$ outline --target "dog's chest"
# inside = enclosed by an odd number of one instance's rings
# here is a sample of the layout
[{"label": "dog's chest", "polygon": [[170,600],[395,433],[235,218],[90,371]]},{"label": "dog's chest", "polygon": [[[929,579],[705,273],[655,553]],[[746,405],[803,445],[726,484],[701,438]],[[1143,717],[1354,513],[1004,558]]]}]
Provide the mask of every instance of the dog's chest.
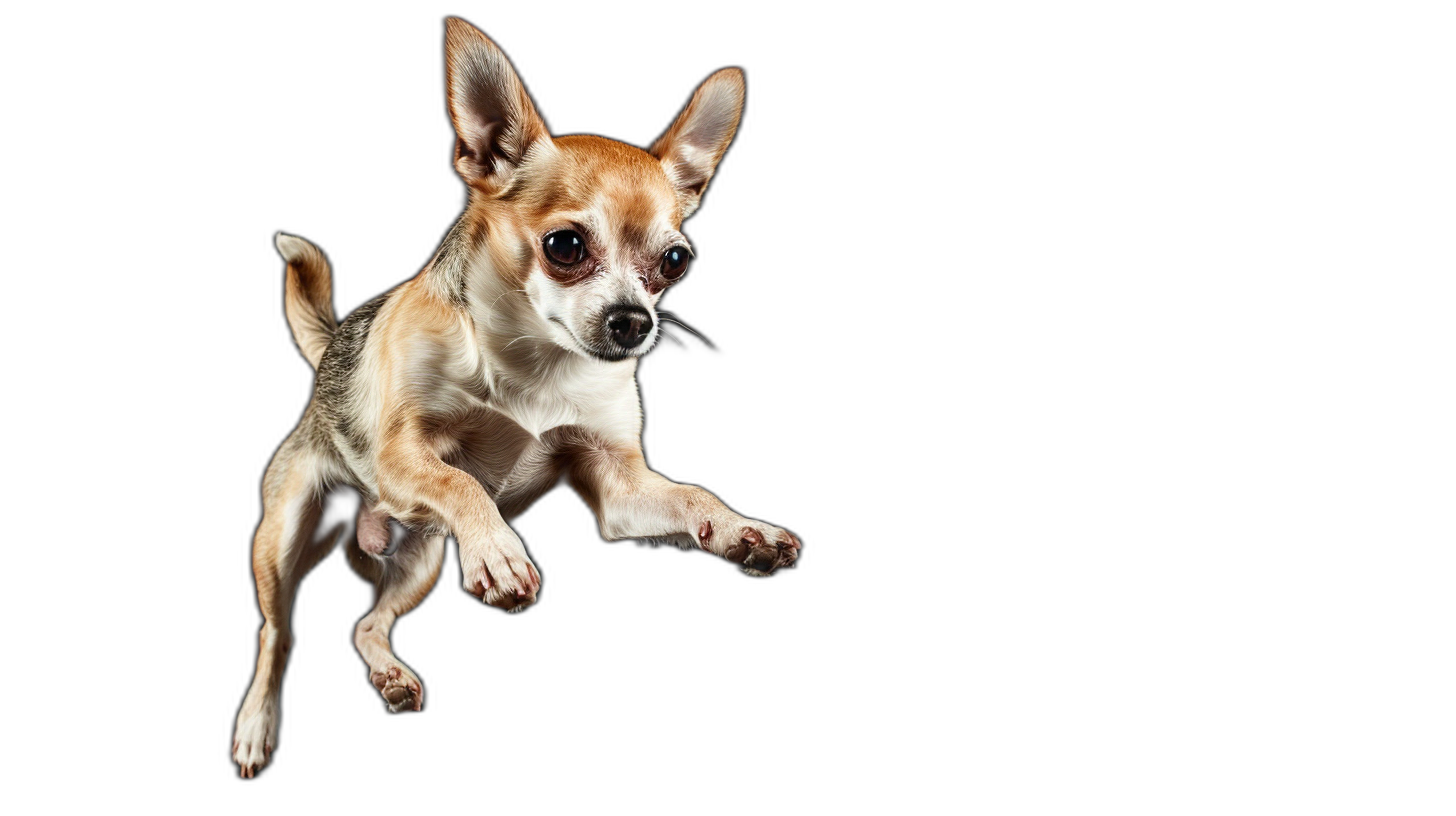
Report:
[{"label": "dog's chest", "polygon": [[523,432],[538,439],[551,429],[567,425],[582,424],[585,412],[573,394],[543,388],[520,391],[494,390],[486,397],[486,409],[508,420]]},{"label": "dog's chest", "polygon": [[449,463],[471,473],[493,493],[554,476],[562,437],[555,429],[569,429],[605,440],[635,439],[640,433],[640,411],[632,370],[608,370],[525,383],[496,381],[462,399],[446,400],[456,405],[469,404],[469,409],[453,412],[450,420],[438,428],[437,449]]},{"label": "dog's chest", "polygon": [[579,426],[614,438],[635,428],[640,431],[640,409],[637,397],[634,365],[630,364],[585,365],[523,382],[519,379],[494,381],[485,397],[485,407],[507,418],[531,436],[539,439],[552,429],[567,426]]}]

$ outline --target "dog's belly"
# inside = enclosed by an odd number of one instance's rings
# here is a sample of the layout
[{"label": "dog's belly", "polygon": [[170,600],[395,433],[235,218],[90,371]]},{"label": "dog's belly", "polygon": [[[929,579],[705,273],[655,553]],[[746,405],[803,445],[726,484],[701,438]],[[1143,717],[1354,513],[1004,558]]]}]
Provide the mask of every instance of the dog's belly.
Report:
[{"label": "dog's belly", "polygon": [[449,464],[470,474],[483,485],[503,515],[508,518],[520,512],[557,482],[559,473],[557,434],[548,432],[538,438],[507,416],[492,409],[481,409],[446,429],[448,451],[442,458]]}]

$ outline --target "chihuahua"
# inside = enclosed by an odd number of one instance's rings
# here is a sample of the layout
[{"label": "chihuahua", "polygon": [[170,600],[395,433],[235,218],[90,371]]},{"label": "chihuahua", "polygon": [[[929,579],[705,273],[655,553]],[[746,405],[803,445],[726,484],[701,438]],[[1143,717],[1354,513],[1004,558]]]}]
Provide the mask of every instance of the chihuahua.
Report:
[{"label": "chihuahua", "polygon": [[666,290],[685,276],[693,253],[680,225],[694,211],[737,129],[745,94],[743,72],[727,67],[707,77],[669,128],[647,151],[591,134],[552,137],[504,53],[478,29],[454,17],[446,22],[445,47],[448,111],[456,133],[454,166],[468,187],[467,207],[420,274],[335,321],[330,268],[321,250],[302,238],[280,233],[275,242],[285,261],[285,312],[295,340],[317,374],[312,398],[298,425],[277,450],[262,481],[263,513],[253,543],[253,568],[262,618],[255,676],[237,715],[232,755],[245,779],[255,776],[277,745],[281,680],[291,641],[290,616],[299,580],[334,547],[340,528],[315,538],[325,495],[335,485],[352,485],[362,496],[348,561],[377,590],[375,607],[357,624],[354,641],[390,711],[421,710],[422,682],[391,650],[393,622],[420,602],[440,575],[447,534],[457,539],[464,589],[491,606],[517,612],[535,602],[543,579],[508,521],[565,476],[594,512],[603,538],[665,541],[722,556],[755,576],[795,564],[802,544],[787,530],[737,514],[706,489],[670,481],[647,467],[641,447],[642,416],[636,361],[653,347],[670,315],[655,308]]}]

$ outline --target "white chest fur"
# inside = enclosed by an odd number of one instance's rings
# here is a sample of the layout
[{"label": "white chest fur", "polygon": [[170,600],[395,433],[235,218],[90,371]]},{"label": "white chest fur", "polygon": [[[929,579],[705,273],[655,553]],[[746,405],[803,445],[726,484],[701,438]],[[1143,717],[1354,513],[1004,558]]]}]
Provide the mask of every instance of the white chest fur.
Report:
[{"label": "white chest fur", "polygon": [[556,366],[536,379],[494,377],[487,400],[488,407],[507,417],[537,439],[553,428],[570,425],[583,427],[609,439],[625,441],[640,436],[641,412],[635,378],[635,361],[604,363],[593,361],[572,361],[571,365]]}]

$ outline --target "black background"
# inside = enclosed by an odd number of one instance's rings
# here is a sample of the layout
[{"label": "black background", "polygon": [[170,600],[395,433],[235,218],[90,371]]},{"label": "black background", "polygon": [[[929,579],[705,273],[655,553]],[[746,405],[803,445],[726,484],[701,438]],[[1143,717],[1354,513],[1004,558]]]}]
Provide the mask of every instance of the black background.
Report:
[{"label": "black background", "polygon": [[[903,682],[936,679],[936,658],[913,650],[925,621],[914,613],[919,577],[907,556],[914,537],[895,496],[935,477],[938,453],[897,417],[914,376],[889,341],[915,330],[894,307],[909,279],[887,223],[903,215],[894,160],[908,148],[880,105],[894,80],[863,52],[863,38],[775,28],[748,16],[705,20],[560,17],[493,12],[477,17],[458,9],[510,57],[554,136],[591,133],[645,148],[661,134],[713,70],[741,66],[748,86],[743,121],[695,216],[683,223],[698,259],[659,305],[682,321],[639,366],[647,463],[672,480],[705,486],[736,511],[797,532],[805,547],[795,571],[759,581],[706,554],[601,539],[592,513],[567,487],[548,495],[512,524],[544,577],[539,604],[512,616],[463,593],[453,538],[434,591],[392,630],[394,652],[426,686],[422,713],[389,715],[351,641],[355,623],[371,608],[371,588],[334,552],[302,581],[293,610],[294,647],[282,682],[280,748],[252,786],[369,775],[413,785],[454,769],[491,769],[492,781],[477,788],[483,805],[521,762],[550,772],[621,763],[705,774],[704,783],[785,776],[797,761],[822,762],[869,744],[893,754]],[[136,379],[152,427],[134,456],[164,456],[169,519],[146,557],[147,601],[161,632],[147,650],[163,683],[163,715],[138,719],[138,736],[172,778],[230,783],[233,721],[253,678],[261,619],[249,560],[266,466],[309,403],[313,372],[292,342],[282,307],[285,268],[273,245],[278,229],[314,241],[331,259],[337,318],[420,272],[463,209],[467,193],[451,167],[453,134],[444,103],[444,12],[363,18],[231,17],[192,21],[185,33],[137,40],[137,173],[163,201],[150,211],[167,230],[156,242],[160,284],[142,302],[158,354]],[[911,398],[922,409],[956,397],[953,391]]]}]

